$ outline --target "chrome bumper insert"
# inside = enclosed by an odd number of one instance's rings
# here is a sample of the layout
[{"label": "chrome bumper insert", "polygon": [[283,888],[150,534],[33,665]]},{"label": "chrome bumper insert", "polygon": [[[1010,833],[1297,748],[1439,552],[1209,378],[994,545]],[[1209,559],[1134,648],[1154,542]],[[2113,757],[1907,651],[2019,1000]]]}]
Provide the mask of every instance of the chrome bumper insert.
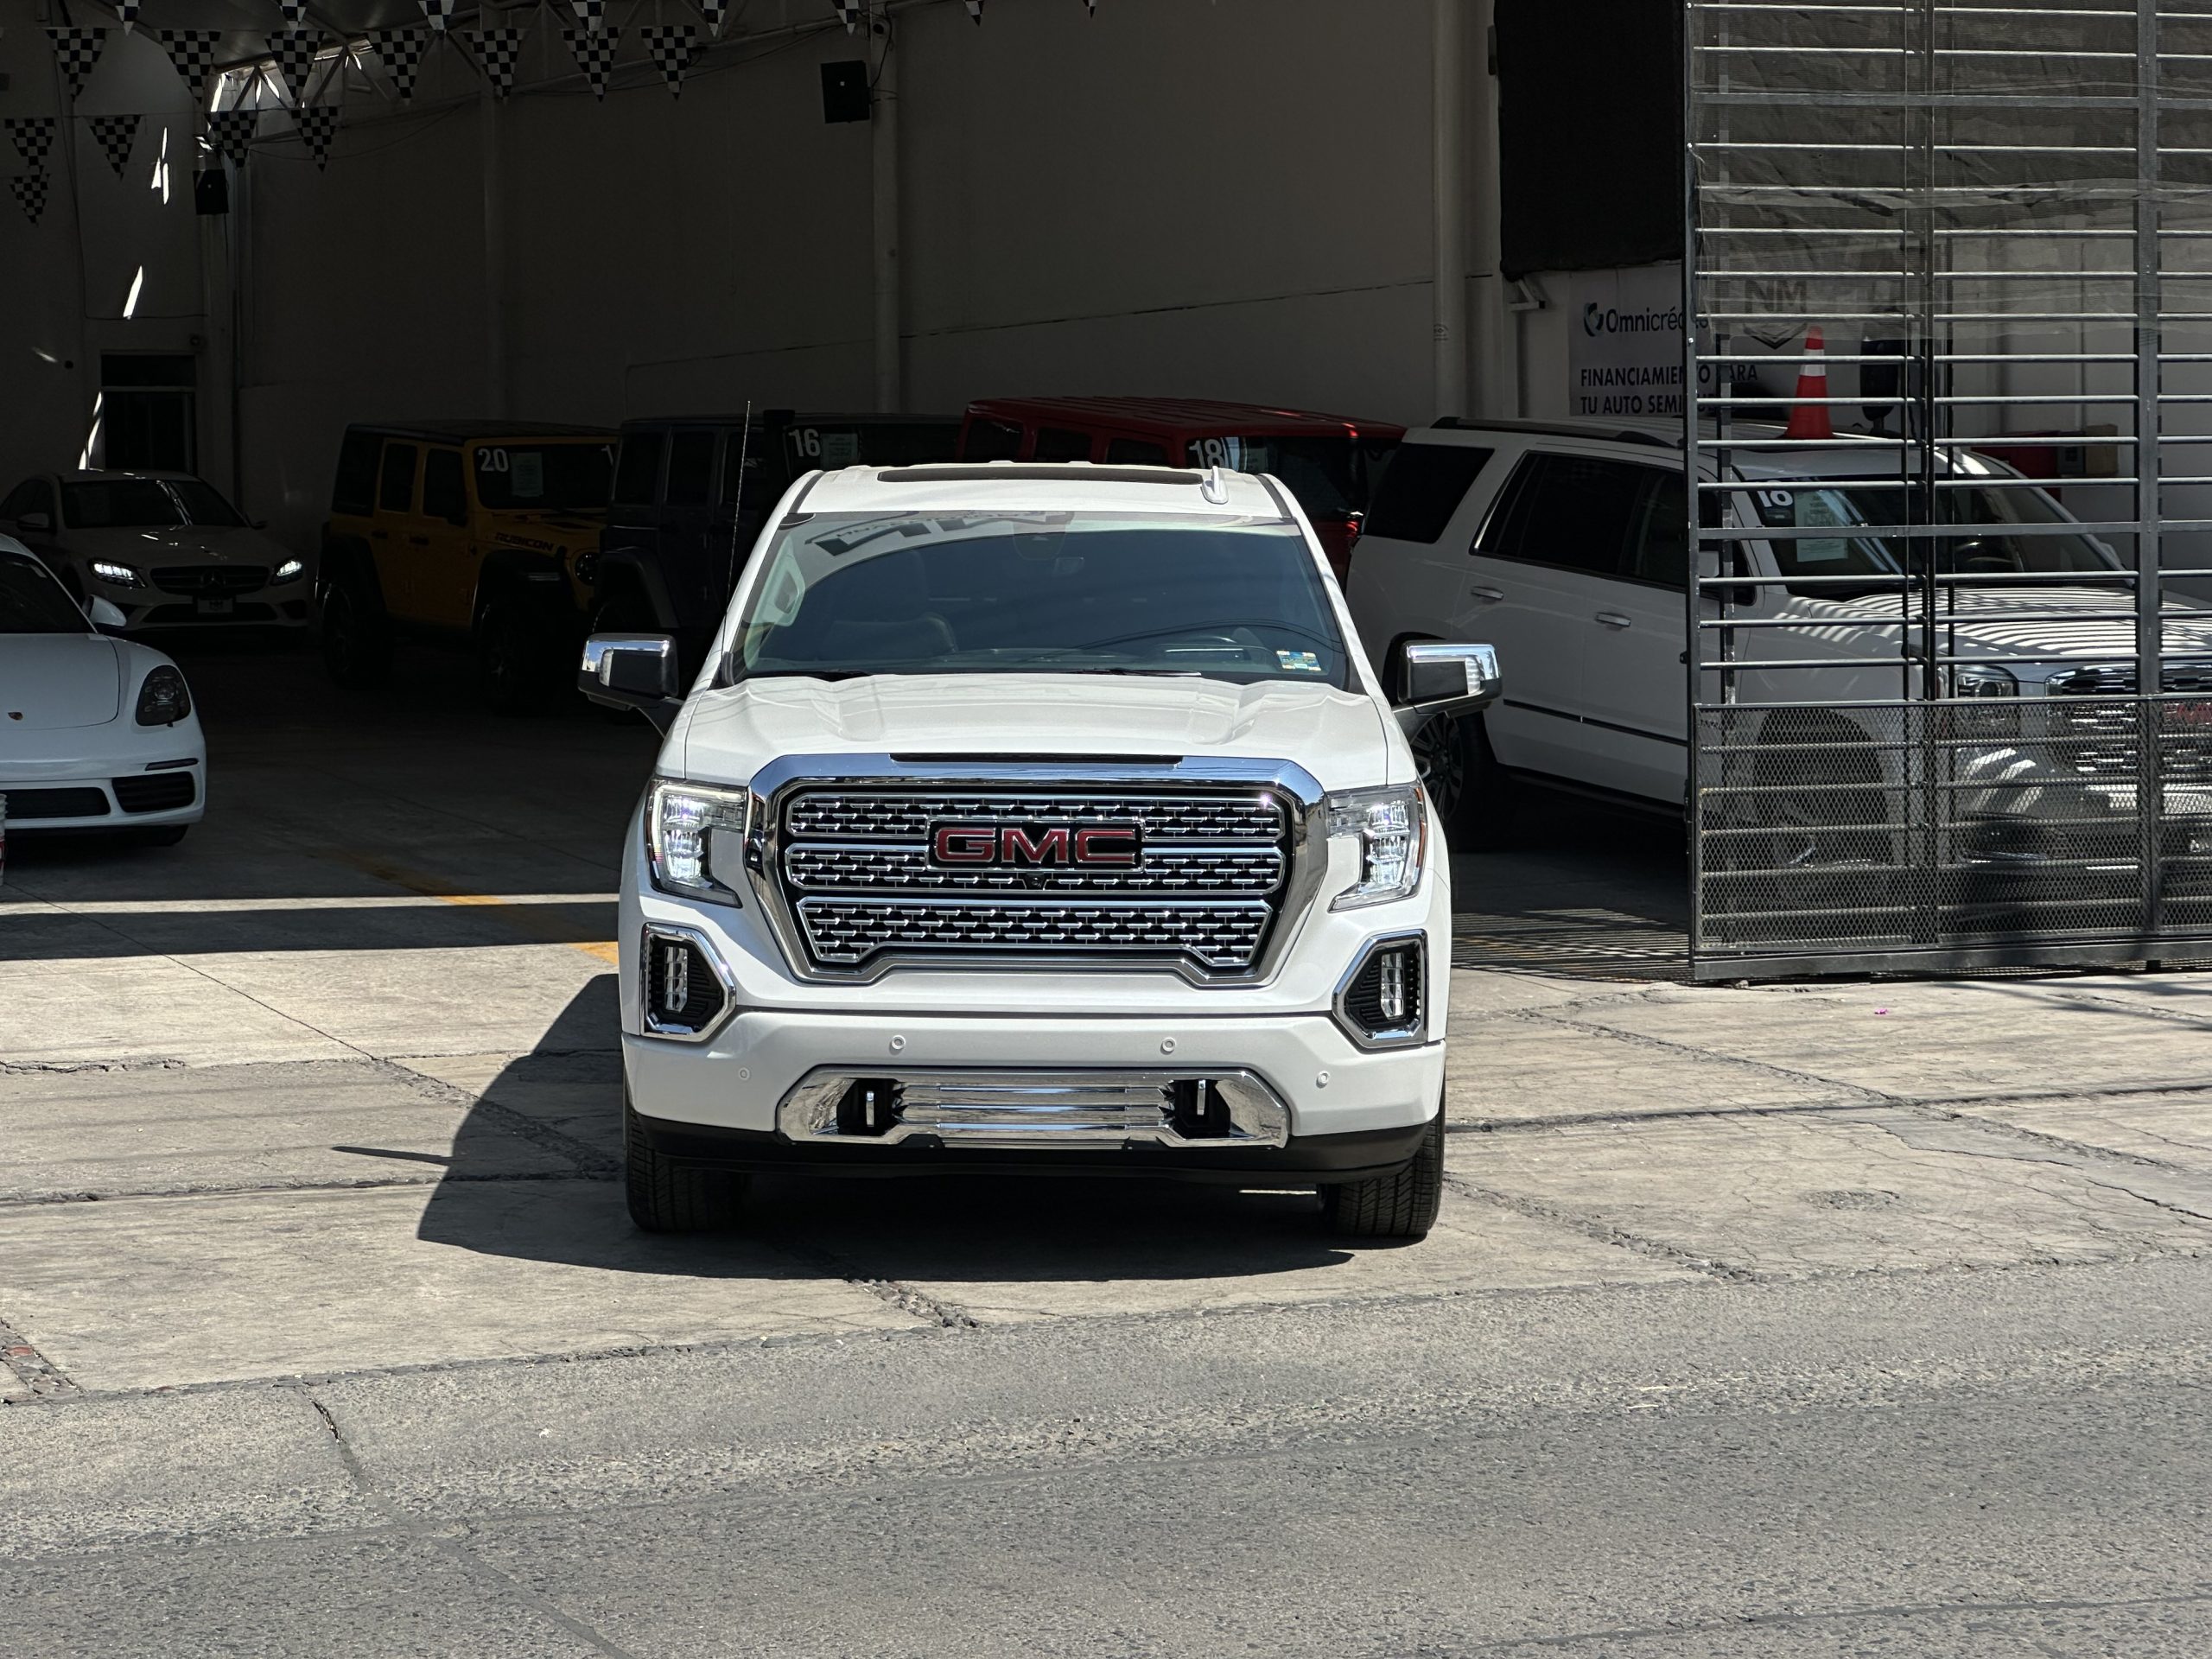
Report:
[{"label": "chrome bumper insert", "polygon": [[926,1135],[945,1143],[1020,1147],[1146,1144],[1193,1149],[1286,1146],[1289,1138],[1289,1109],[1268,1085],[1249,1071],[1193,1073],[1103,1069],[1065,1071],[915,1070],[896,1074],[824,1068],[810,1073],[785,1096],[778,1109],[778,1130],[793,1142],[883,1146]]}]

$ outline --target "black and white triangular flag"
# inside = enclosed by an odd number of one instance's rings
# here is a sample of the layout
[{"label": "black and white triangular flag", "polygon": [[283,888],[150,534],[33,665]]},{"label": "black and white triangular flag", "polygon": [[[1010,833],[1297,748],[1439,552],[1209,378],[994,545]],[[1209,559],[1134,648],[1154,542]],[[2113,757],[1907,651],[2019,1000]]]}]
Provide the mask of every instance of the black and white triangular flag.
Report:
[{"label": "black and white triangular flag", "polygon": [[207,29],[156,30],[155,33],[196,101],[213,66],[213,59],[222,36],[220,31]]},{"label": "black and white triangular flag", "polygon": [[326,167],[328,154],[340,118],[340,105],[331,104],[302,106],[294,111],[299,136],[314,159],[319,171]]},{"label": "black and white triangular flag", "polygon": [[600,33],[563,25],[562,34],[570,51],[591,86],[595,97],[603,101],[620,30],[608,28]]},{"label": "black and white triangular flag", "polygon": [[383,63],[398,96],[404,103],[411,100],[416,71],[433,37],[427,27],[418,25],[372,30],[370,38],[373,50]]},{"label": "black and white triangular flag", "polygon": [[606,26],[605,10],[605,0],[570,0],[571,6],[579,24],[594,34],[603,33]]},{"label": "black and white triangular flag", "polygon": [[505,99],[514,83],[524,33],[521,27],[511,26],[480,29],[467,37],[477,57],[478,64],[498,99]]},{"label": "black and white triangular flag", "polygon": [[728,0],[698,0],[698,9],[707,25],[710,35],[718,39],[728,10]]},{"label": "black and white triangular flag", "polygon": [[31,224],[36,225],[42,214],[48,198],[48,177],[41,172],[13,175],[10,180],[11,189],[19,207]]},{"label": "black and white triangular flag", "polygon": [[864,12],[866,0],[830,0],[833,7],[849,35],[854,32]]},{"label": "black and white triangular flag", "polygon": [[306,0],[276,0],[289,30],[298,30],[305,25],[307,19]]},{"label": "black and white triangular flag", "polygon": [[132,32],[141,10],[141,0],[114,0],[114,9],[124,32],[127,35]]},{"label": "black and white triangular flag", "polygon": [[207,118],[209,139],[216,149],[236,166],[242,168],[247,164],[251,145],[256,135],[259,111],[251,108],[234,108],[209,113]]},{"label": "black and white triangular flag", "polygon": [[982,17],[984,0],[965,0],[967,12],[972,22],[980,26]]},{"label": "black and white triangular flag", "polygon": [[326,38],[320,30],[274,33],[264,37],[269,50],[281,73],[292,105],[296,107],[305,105],[309,94],[309,83],[316,57]]},{"label": "black and white triangular flag", "polygon": [[95,116],[89,118],[92,132],[112,170],[119,179],[123,176],[130,159],[142,118],[136,114]]},{"label": "black and white triangular flag", "polygon": [[683,74],[700,52],[698,25],[684,24],[645,27],[639,31],[651,56],[659,67],[672,96],[680,96]]},{"label": "black and white triangular flag", "polygon": [[42,167],[51,149],[57,124],[57,118],[51,116],[8,117],[4,124],[17,152],[25,162],[35,168]]},{"label": "black and white triangular flag", "polygon": [[441,33],[447,31],[457,0],[417,0],[431,29]]},{"label": "black and white triangular flag", "polygon": [[107,31],[103,29],[64,28],[48,27],[46,31],[67,84],[70,99],[74,99],[101,56]]}]

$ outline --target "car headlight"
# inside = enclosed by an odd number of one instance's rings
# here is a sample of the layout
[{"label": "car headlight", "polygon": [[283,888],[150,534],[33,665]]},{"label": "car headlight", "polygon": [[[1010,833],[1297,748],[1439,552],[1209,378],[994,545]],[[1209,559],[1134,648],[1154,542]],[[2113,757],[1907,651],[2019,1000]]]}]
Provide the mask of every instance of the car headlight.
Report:
[{"label": "car headlight", "polygon": [[1426,822],[1423,795],[1418,784],[1333,792],[1325,800],[1330,837],[1357,837],[1361,871],[1357,881],[1334,898],[1332,909],[1343,910],[1383,903],[1409,896],[1420,885],[1425,853]]},{"label": "car headlight", "polygon": [[651,877],[656,889],[675,895],[728,905],[740,904],[736,883],[747,821],[748,792],[665,782],[654,785],[649,799],[645,826]]},{"label": "car headlight", "polygon": [[275,569],[270,580],[270,585],[281,585],[298,580],[304,575],[305,566],[303,561],[295,558],[286,560]]},{"label": "car headlight", "polygon": [[136,723],[143,726],[170,726],[190,715],[193,703],[183,675],[174,665],[162,664],[152,669],[142,684],[136,709]]},{"label": "car headlight", "polygon": [[1981,741],[2009,741],[2018,737],[2020,730],[2019,683],[2012,672],[1995,664],[1958,664],[1948,671],[1948,694],[1961,700],[2009,700],[1991,707],[1955,708],[1950,711],[1955,734]]},{"label": "car headlight", "polygon": [[136,569],[127,565],[106,561],[92,561],[89,567],[95,578],[110,585],[124,588],[137,588],[143,585],[143,580]]}]

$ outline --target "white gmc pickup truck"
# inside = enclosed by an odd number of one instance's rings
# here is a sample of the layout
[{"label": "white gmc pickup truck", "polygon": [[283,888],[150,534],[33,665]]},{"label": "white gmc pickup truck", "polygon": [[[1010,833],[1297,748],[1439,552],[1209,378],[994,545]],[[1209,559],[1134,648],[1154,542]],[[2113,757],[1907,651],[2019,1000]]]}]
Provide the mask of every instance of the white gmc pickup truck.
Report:
[{"label": "white gmc pickup truck", "polygon": [[1433,1224],[1440,1192],[1449,865],[1401,728],[1495,699],[1498,664],[1487,645],[1415,646],[1395,709],[1376,683],[1308,521],[1274,480],[1225,472],[999,463],[815,473],[793,486],[761,534],[697,682],[683,696],[668,639],[599,634],[586,644],[579,684],[598,702],[642,709],[667,735],[629,838],[621,893],[620,977],[630,1211],[653,1231],[727,1224],[753,1171],[1113,1171],[1319,1187],[1325,1221],[1344,1236],[1417,1238]]}]

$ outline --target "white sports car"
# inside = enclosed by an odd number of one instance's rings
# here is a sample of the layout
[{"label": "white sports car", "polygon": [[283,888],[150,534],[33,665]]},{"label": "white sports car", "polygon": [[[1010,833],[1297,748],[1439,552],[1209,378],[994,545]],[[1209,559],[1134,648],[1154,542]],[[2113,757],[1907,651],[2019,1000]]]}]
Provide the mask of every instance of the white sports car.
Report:
[{"label": "white sports car", "polygon": [[99,630],[120,628],[124,620],[113,604],[96,597],[81,610],[48,569],[17,540],[0,535],[0,823],[12,829],[118,832],[143,843],[172,844],[205,813],[206,746],[184,676],[165,654],[137,642],[108,637]]},{"label": "white sports car", "polygon": [[0,531],[13,535],[44,562],[79,601],[105,597],[124,614],[125,629],[239,626],[304,628],[308,622],[312,587],[308,565],[242,516],[213,486],[189,474],[166,472],[75,472],[26,478],[0,499]]}]

